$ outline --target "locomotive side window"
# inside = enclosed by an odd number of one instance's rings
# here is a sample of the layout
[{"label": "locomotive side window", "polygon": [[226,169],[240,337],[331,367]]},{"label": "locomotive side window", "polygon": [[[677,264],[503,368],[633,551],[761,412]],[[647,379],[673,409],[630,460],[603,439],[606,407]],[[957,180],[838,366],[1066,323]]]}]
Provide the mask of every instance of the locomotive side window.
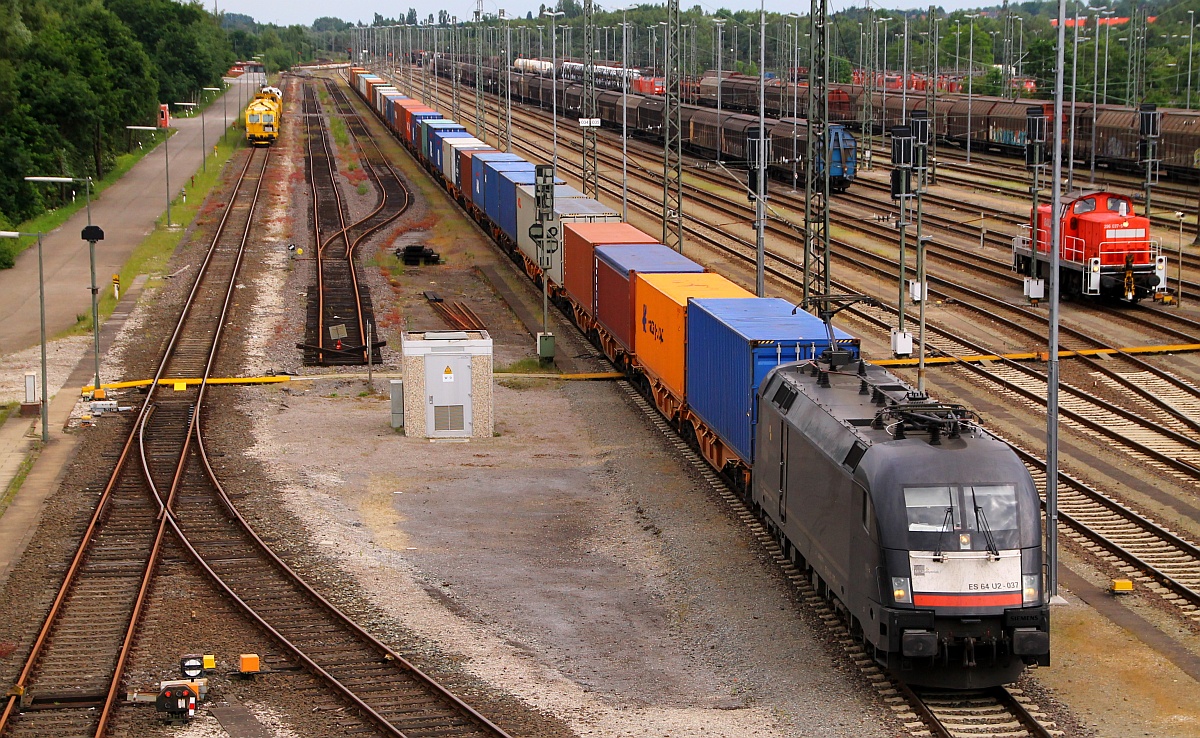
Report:
[{"label": "locomotive side window", "polygon": [[1079,200],[1075,202],[1072,208],[1072,212],[1077,215],[1092,212],[1097,209],[1097,204],[1095,198],[1086,198],[1088,199]]},{"label": "locomotive side window", "polygon": [[[958,529],[960,522],[959,510],[950,486],[930,486],[928,487],[906,487],[904,493],[910,532],[935,532]],[[948,513],[952,518],[947,521]]]}]

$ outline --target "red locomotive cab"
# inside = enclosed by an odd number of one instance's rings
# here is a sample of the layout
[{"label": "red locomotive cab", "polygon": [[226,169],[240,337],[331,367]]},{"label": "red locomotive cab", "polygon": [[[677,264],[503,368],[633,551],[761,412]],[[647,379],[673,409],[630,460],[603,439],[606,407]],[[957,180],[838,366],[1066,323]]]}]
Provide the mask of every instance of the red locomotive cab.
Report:
[{"label": "red locomotive cab", "polygon": [[1128,197],[1111,193],[1098,193],[1080,197],[1069,204],[1063,219],[1063,260],[1080,263],[1098,259],[1101,267],[1143,266],[1153,263],[1158,250],[1150,238],[1149,219],[1135,214],[1132,201]]}]

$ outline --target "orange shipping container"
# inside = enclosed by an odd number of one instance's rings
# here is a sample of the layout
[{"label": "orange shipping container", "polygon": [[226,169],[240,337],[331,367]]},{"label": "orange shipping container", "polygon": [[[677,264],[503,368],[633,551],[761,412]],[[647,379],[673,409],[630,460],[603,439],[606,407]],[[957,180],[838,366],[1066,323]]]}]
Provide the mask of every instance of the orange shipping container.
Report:
[{"label": "orange shipping container", "polygon": [[658,239],[643,232],[628,223],[616,222],[574,222],[564,224],[562,254],[565,289],[572,299],[590,315],[595,315],[595,257],[594,250],[596,246],[624,244],[648,244],[659,243]]},{"label": "orange shipping container", "polygon": [[634,319],[635,327],[633,342],[638,361],[647,373],[662,382],[671,393],[681,400],[685,398],[686,319],[688,300],[694,298],[754,297],[751,293],[716,273],[672,273],[650,274],[636,273],[634,287]]}]

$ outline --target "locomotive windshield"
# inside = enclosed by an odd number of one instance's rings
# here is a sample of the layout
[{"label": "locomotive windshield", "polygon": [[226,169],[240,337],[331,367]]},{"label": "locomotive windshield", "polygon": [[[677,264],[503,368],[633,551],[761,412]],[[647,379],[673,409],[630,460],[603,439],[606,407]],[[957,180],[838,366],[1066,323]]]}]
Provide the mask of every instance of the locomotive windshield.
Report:
[{"label": "locomotive windshield", "polygon": [[1008,539],[1016,540],[1019,523],[1016,491],[1013,484],[990,485],[905,487],[904,492],[911,546],[915,549],[940,550],[945,545],[961,548],[963,542],[969,543],[967,548],[980,550],[1012,547]]}]

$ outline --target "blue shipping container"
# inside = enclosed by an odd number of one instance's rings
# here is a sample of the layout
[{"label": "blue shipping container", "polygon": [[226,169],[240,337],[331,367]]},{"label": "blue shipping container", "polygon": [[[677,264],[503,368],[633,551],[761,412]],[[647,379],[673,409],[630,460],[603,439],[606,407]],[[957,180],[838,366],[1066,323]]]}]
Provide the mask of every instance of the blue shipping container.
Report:
[{"label": "blue shipping container", "polygon": [[408,139],[420,152],[421,140],[421,122],[427,120],[433,120],[442,119],[443,116],[439,113],[431,111],[420,111],[412,113],[412,124],[408,134]]},{"label": "blue shipping container", "polygon": [[447,139],[462,138],[471,138],[472,136],[464,130],[453,130],[440,129],[436,130],[431,130],[430,141],[430,157],[437,171],[442,173],[444,177],[447,173],[445,169],[443,150],[444,148],[443,144]]},{"label": "blue shipping container", "polygon": [[[687,322],[686,390],[688,406],[723,442],[748,464],[753,464],[758,388],[769,371],[780,364],[807,360],[820,355],[829,345],[827,329],[820,319],[804,311],[796,311],[790,302],[777,298],[703,298],[688,301]],[[859,341],[843,331],[835,329],[835,341],[857,356]]]},{"label": "blue shipping container", "polygon": [[[528,172],[532,174],[535,169],[535,165],[528,162],[503,162],[485,161],[483,165],[484,185],[484,211],[492,222],[503,230],[502,220],[505,218],[502,212],[503,204],[501,197],[501,190],[504,186],[501,174],[507,172]],[[515,221],[516,215],[515,210],[511,216]]]},{"label": "blue shipping container", "polygon": [[[427,142],[423,152],[428,160],[436,166],[440,158],[440,150],[435,153],[434,148],[440,149],[440,140],[437,138],[444,133],[451,132],[465,132],[465,128],[462,125],[450,120],[439,120],[437,121],[430,121],[425,124],[427,135]],[[439,141],[439,143],[435,148],[435,141]]]},{"label": "blue shipping container", "polygon": [[[484,171],[484,164],[489,161],[500,162],[526,162],[523,158],[514,154],[497,152],[493,153],[478,154],[471,157],[471,188],[470,199],[473,205],[481,210],[485,210]],[[464,173],[461,177],[466,178]]]}]

